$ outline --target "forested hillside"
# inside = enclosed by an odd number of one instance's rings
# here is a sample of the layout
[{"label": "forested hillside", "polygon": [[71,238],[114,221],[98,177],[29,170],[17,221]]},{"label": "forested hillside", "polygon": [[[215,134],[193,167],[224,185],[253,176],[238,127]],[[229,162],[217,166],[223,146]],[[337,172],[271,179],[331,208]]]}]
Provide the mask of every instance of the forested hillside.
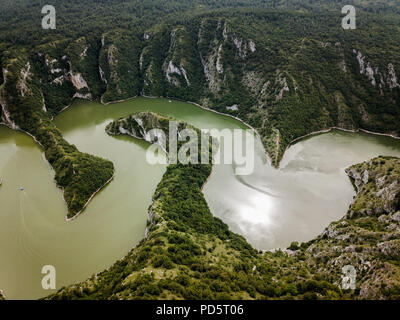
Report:
[{"label": "forested hillside", "polygon": [[72,0],[68,1],[62,0],[54,0],[50,2],[43,0],[1,0],[0,5],[2,9],[0,13],[0,30],[5,31],[0,33],[1,39],[7,39],[12,43],[29,44],[48,40],[49,36],[41,32],[40,21],[42,17],[41,8],[45,5],[50,4],[56,6],[59,16],[57,34],[62,37],[66,36],[78,37],[89,32],[104,32],[117,25],[123,28],[140,27],[147,27],[170,18],[182,17],[183,15],[203,13],[211,10],[226,9],[237,11],[242,8],[252,8],[256,10],[264,9],[286,11],[309,12],[313,13],[340,12],[342,7],[346,5],[355,5],[361,12],[390,15],[394,16],[400,12],[399,0],[268,0],[148,0],[144,1],[136,0]]},{"label": "forested hillside", "polygon": [[[40,6],[34,1],[21,12],[14,7],[16,18],[25,13],[22,22],[9,32],[9,25],[21,20],[11,20],[12,14],[5,18],[0,34],[4,72],[11,59],[24,59],[32,65],[31,73],[38,90],[37,101],[43,99],[48,113],[53,115],[69,104],[72,98],[100,99],[106,103],[139,95],[166,96],[193,101],[222,112],[237,116],[251,125],[261,134],[264,145],[274,164],[278,166],[285,150],[293,140],[312,132],[334,127],[355,130],[361,129],[394,135],[399,135],[400,87],[397,76],[399,69],[399,19],[389,14],[397,2],[359,2],[358,25],[356,30],[342,30],[341,25],[341,2],[320,1],[312,6],[304,2],[291,1],[286,7],[279,1],[260,1],[251,9],[246,8],[246,1],[234,1],[224,7],[223,2],[210,2],[206,5],[200,2],[146,1],[138,4],[134,1],[121,1],[87,2],[86,6],[95,10],[78,10],[79,3],[59,1],[57,30],[35,30],[41,23],[31,25],[35,19],[40,22]],[[28,15],[38,11],[37,17]]]}]

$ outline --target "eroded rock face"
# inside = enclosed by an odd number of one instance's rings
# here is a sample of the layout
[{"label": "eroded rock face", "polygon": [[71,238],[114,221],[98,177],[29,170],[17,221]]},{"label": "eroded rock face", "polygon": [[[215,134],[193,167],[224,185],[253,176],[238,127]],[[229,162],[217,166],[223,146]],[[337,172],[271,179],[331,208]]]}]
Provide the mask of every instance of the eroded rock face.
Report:
[{"label": "eroded rock face", "polygon": [[168,64],[168,66],[165,72],[167,77],[168,81],[176,86],[180,86],[179,81],[172,75],[176,74],[180,76],[183,76],[186,82],[187,86],[190,86],[190,82],[187,75],[186,71],[182,65],[179,67],[175,66],[172,61],[171,59]]},{"label": "eroded rock face", "polygon": [[19,129],[19,126],[12,120],[11,115],[8,109],[7,108],[7,104],[4,98],[3,99],[0,91],[0,98],[1,116],[1,122],[5,124],[11,128],[15,130]]},{"label": "eroded rock face", "polygon": [[359,64],[360,73],[366,76],[370,81],[373,86],[379,85],[381,89],[385,86],[389,87],[391,90],[396,88],[400,88],[395,70],[393,63],[389,63],[381,72],[379,67],[373,67],[371,63],[367,59],[360,51],[353,50],[353,53],[357,55],[356,57]]},{"label": "eroded rock face", "polygon": [[368,77],[368,78],[373,86],[376,86],[376,81],[375,77],[378,72],[378,68],[374,68],[372,67],[370,62],[366,61],[366,57],[362,55],[362,53],[354,50],[354,53],[357,53],[357,59],[359,63],[360,71],[360,73]]},{"label": "eroded rock face", "polygon": [[400,88],[400,83],[399,85],[398,81],[394,67],[394,66],[391,62],[388,66],[388,72],[387,83],[390,89],[399,88]]},{"label": "eroded rock face", "polygon": [[346,172],[349,177],[353,179],[354,185],[356,186],[358,193],[363,185],[363,184],[360,172],[354,168],[350,168],[346,170]]},{"label": "eroded rock face", "polygon": [[29,88],[28,89],[27,81],[32,78],[31,77],[32,73],[31,72],[31,66],[30,62],[27,62],[26,66],[23,68],[21,68],[20,75],[20,79],[17,84],[17,89],[21,90],[20,91],[20,94],[23,98],[26,94],[30,94],[31,92]]},{"label": "eroded rock face", "polygon": [[198,41],[197,45],[200,46],[208,47],[208,51],[200,50],[199,55],[209,90],[215,94],[220,92],[223,82],[224,67],[222,59],[224,51],[223,48],[224,43],[228,40],[228,30],[226,21],[222,27],[222,22],[220,21],[217,26],[211,42],[207,38],[207,34],[208,30],[205,29],[206,20],[203,20],[200,26],[198,34]]},{"label": "eroded rock face", "polygon": [[106,128],[106,132],[112,135],[128,135],[138,139],[144,140],[150,143],[155,143],[159,145],[165,153],[168,153],[167,137],[166,136],[169,131],[169,123],[171,119],[162,117],[150,112],[142,112],[140,113],[134,114],[126,118],[115,121],[109,124]]},{"label": "eroded rock face", "polygon": [[361,284],[360,288],[359,297],[362,299],[385,299],[385,296],[384,292],[389,292],[393,291],[398,290],[399,286],[398,280],[399,278],[399,272],[398,268],[387,262],[383,262],[375,261],[371,267],[367,274],[369,280]]},{"label": "eroded rock face", "polygon": [[232,38],[233,42],[237,49],[237,53],[240,58],[245,59],[247,56],[249,50],[252,54],[253,53],[256,51],[256,47],[255,43],[251,40],[244,39],[244,38],[233,35]]},{"label": "eroded rock face", "polygon": [[149,210],[149,212],[147,222],[147,226],[145,230],[145,238],[147,239],[150,233],[150,230],[152,226],[156,225],[160,222],[161,218],[159,215],[151,210]]},{"label": "eroded rock face", "polygon": [[[358,192],[358,197],[351,206],[349,213],[350,217],[368,215],[376,215],[389,214],[395,212],[399,209],[400,201],[400,188],[399,177],[394,168],[395,168],[394,160],[387,158],[378,158],[365,163],[361,165],[354,166],[346,170],[346,172],[353,180]],[[375,166],[379,160],[379,171]]]},{"label": "eroded rock face", "polygon": [[400,190],[400,187],[398,181],[394,181],[394,182],[387,186],[379,190],[376,194],[377,197],[382,198],[384,203],[383,207],[386,212],[392,212],[392,211],[397,209],[398,207],[398,202]]},{"label": "eroded rock face", "polygon": [[72,70],[69,74],[69,78],[72,83],[77,90],[82,90],[80,89],[88,88],[88,84],[87,83],[83,77],[81,73],[73,73]]},{"label": "eroded rock face", "polygon": [[75,93],[73,97],[74,98],[86,99],[88,100],[92,99],[92,97],[91,93],[81,94],[83,93]]},{"label": "eroded rock face", "polygon": [[382,242],[377,245],[380,251],[386,256],[396,258],[400,256],[400,240],[392,240],[390,241]]}]

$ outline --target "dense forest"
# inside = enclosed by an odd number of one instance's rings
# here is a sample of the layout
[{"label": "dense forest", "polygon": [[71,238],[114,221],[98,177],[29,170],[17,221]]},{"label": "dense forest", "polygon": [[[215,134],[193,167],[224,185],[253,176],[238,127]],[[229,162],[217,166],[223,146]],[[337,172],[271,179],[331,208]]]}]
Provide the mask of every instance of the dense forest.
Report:
[{"label": "dense forest", "polygon": [[170,18],[172,19],[186,15],[209,12],[211,10],[226,9],[237,12],[243,8],[254,8],[258,10],[276,10],[319,13],[325,13],[329,11],[339,12],[344,5],[353,5],[364,12],[379,14],[395,15],[399,13],[400,7],[398,0],[272,0],[148,0],[144,1],[134,0],[87,0],[83,1],[75,0],[68,1],[60,0],[54,0],[50,2],[43,0],[1,0],[0,5],[2,9],[0,13],[0,39],[7,39],[10,43],[28,45],[42,43],[51,39],[46,33],[42,33],[40,22],[42,17],[41,8],[48,3],[55,6],[59,16],[56,34],[61,37],[69,36],[74,38],[93,33],[109,32],[110,26],[117,26],[131,30],[139,26],[145,28]]}]

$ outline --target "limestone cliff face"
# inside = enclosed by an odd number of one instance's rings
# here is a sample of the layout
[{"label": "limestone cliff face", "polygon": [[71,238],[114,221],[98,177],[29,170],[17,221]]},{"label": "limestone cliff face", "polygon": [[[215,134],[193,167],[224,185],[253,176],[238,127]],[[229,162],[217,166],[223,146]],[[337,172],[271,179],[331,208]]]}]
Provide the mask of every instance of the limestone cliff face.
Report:
[{"label": "limestone cliff face", "polygon": [[69,79],[78,91],[85,88],[88,89],[88,85],[81,73],[77,73],[75,74],[71,71],[68,75]]},{"label": "limestone cliff face", "polygon": [[[170,84],[177,87],[185,86],[190,87],[190,82],[185,66],[184,50],[183,45],[188,35],[186,30],[181,28],[176,28],[171,31],[170,40],[170,46],[168,50],[168,55],[163,64],[163,71],[168,82]],[[177,62],[177,65],[173,64]]]},{"label": "limestone cliff face", "polygon": [[95,45],[90,43],[84,38],[80,38],[74,41],[59,41],[43,45],[37,48],[29,57],[34,75],[34,80],[38,82],[43,96],[43,110],[49,112],[52,116],[71,104],[71,99],[78,98],[91,100],[98,98],[103,84],[98,84],[101,77],[96,59],[96,50]]},{"label": "limestone cliff face", "polygon": [[27,115],[33,111],[39,112],[44,110],[43,95],[41,91],[35,82],[35,74],[30,61],[27,56],[17,57],[4,61],[3,76],[4,81],[0,88],[1,121],[5,124],[14,129],[23,129],[27,131],[29,119]]},{"label": "limestone cliff face", "polygon": [[357,60],[359,64],[360,74],[366,76],[374,87],[378,86],[381,90],[382,88],[387,87],[392,90],[393,89],[400,88],[397,77],[394,67],[393,63],[389,63],[383,70],[382,73],[379,67],[373,67],[370,61],[367,61],[367,57],[363,56],[362,52],[353,49],[353,52],[356,56]]},{"label": "limestone cliff face", "polygon": [[212,25],[212,21],[206,20],[202,20],[199,28],[197,44],[199,48],[199,53],[203,70],[207,83],[208,89],[214,94],[218,94],[221,90],[224,80],[223,73],[224,75],[224,64],[222,60],[223,52],[223,45],[227,38],[227,30],[226,23],[220,20],[217,25]]},{"label": "limestone cliff face", "polygon": [[149,142],[153,142],[156,137],[150,136],[149,132],[154,129],[159,129],[168,134],[169,128],[169,122],[168,118],[161,117],[151,112],[142,112],[140,113],[134,114],[129,117],[115,121],[109,124],[106,128],[106,132],[112,135],[129,135],[135,138],[144,140]]},{"label": "limestone cliff face", "polygon": [[[13,120],[9,110],[8,111],[7,103],[5,97],[4,82],[3,84],[0,88],[0,122],[8,126],[13,129],[18,130],[19,128],[18,126]],[[3,73],[3,78],[5,82],[6,80],[8,71],[7,71],[4,67],[2,71]]]},{"label": "limestone cliff face", "polygon": [[[388,214],[394,213],[400,209],[400,181],[395,161],[390,159],[384,159],[373,160],[364,164],[352,167],[345,172],[352,178],[358,191],[358,196],[352,205],[349,212],[349,217],[358,216],[366,216]],[[375,168],[377,164],[380,168]]]}]

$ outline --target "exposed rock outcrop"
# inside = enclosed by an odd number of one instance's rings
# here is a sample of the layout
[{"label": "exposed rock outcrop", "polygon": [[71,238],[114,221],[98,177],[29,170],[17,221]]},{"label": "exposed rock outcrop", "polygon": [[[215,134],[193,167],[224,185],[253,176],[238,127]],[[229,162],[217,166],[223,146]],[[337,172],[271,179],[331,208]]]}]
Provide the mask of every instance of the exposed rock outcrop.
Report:
[{"label": "exposed rock outcrop", "polygon": [[70,81],[71,81],[74,86],[78,91],[84,89],[84,88],[88,89],[88,85],[81,73],[79,73],[73,74],[75,73],[71,71],[68,76]]},{"label": "exposed rock outcrop", "polygon": [[[355,200],[350,209],[349,213],[350,217],[368,215],[379,215],[393,213],[400,209],[400,180],[393,164],[394,160],[383,158],[377,158],[361,165],[355,166],[346,170],[347,174],[352,178],[357,189],[359,195]],[[380,170],[375,169],[376,163],[383,167],[378,169]]]}]

